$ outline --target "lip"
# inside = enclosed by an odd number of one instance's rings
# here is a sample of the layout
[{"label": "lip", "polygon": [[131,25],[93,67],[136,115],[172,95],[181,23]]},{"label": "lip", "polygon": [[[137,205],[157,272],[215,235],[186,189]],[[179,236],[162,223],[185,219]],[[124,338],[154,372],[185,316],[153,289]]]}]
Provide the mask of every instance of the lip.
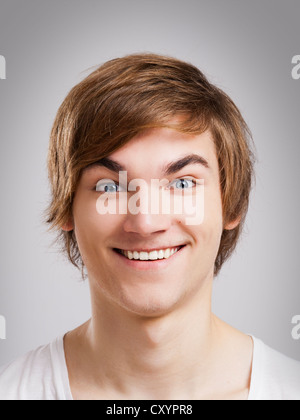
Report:
[{"label": "lip", "polygon": [[[165,268],[177,260],[181,256],[185,249],[187,245],[182,245],[180,249],[175,253],[167,259],[155,260],[135,260],[133,259],[131,260],[125,257],[124,255],[113,249],[113,253],[120,262],[124,264],[128,267],[140,271],[153,271],[160,270]],[[166,249],[168,248],[154,248],[151,250]]]},{"label": "lip", "polygon": [[[124,251],[128,251],[135,252],[133,251],[142,252],[151,252],[157,250],[165,250],[169,248],[170,249],[182,247],[186,245],[187,244],[183,244],[179,245],[175,245],[158,247],[148,248],[143,248],[125,249],[121,249]],[[114,249],[118,249],[120,248],[116,248]]]}]

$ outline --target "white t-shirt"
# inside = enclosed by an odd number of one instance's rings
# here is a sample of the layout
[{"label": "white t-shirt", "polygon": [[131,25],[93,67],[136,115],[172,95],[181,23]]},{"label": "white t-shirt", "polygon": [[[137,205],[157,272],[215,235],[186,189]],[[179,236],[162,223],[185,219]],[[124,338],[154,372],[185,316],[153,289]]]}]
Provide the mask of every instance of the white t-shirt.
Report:
[{"label": "white t-shirt", "polygon": [[[42,346],[0,369],[0,400],[73,400],[70,388],[63,343],[63,337],[59,337],[49,345]],[[285,356],[270,348],[261,341],[252,336],[254,343],[254,349],[249,400],[300,400],[300,363]]]}]

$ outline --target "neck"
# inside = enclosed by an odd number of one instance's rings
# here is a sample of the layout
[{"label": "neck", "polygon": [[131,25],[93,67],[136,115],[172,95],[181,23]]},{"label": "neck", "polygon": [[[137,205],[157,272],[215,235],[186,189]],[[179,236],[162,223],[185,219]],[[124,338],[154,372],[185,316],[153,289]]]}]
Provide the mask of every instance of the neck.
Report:
[{"label": "neck", "polygon": [[204,294],[202,289],[201,296],[194,296],[192,301],[172,312],[158,317],[142,317],[125,311],[98,297],[92,304],[93,310],[93,317],[86,325],[85,335],[88,339],[91,364],[99,375],[109,379],[113,388],[120,390],[122,394],[137,396],[138,391],[140,398],[164,399],[183,398],[183,389],[186,388],[187,397],[193,393],[193,388],[199,390],[199,378],[202,378],[204,387],[208,376],[215,346],[217,324],[216,319],[211,312],[211,283]]}]

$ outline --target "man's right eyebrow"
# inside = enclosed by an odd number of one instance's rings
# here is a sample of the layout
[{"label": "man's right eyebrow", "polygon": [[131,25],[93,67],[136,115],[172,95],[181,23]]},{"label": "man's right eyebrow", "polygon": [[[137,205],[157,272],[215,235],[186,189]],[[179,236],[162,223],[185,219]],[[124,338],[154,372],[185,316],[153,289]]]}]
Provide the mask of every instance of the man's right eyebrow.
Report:
[{"label": "man's right eyebrow", "polygon": [[122,165],[115,161],[107,157],[105,157],[97,161],[89,166],[90,167],[104,167],[114,172],[118,173],[121,171],[125,171],[125,169]]}]

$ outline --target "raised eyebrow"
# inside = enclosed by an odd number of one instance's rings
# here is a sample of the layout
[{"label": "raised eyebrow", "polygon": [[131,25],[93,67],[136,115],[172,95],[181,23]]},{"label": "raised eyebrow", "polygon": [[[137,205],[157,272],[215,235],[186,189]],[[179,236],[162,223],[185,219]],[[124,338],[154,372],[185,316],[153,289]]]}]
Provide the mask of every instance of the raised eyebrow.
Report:
[{"label": "raised eyebrow", "polygon": [[208,161],[203,157],[199,155],[195,154],[190,154],[183,157],[164,166],[163,171],[164,175],[169,175],[173,174],[177,172],[186,166],[190,164],[199,164],[208,169],[210,169],[210,167]]},{"label": "raised eyebrow", "polygon": [[121,171],[125,171],[125,169],[122,165],[115,161],[107,157],[105,157],[90,165],[89,167],[102,166],[112,171],[117,173]]},{"label": "raised eyebrow", "polygon": [[[192,164],[199,164],[208,169],[210,168],[208,161],[203,157],[199,155],[195,154],[189,154],[175,161],[169,163],[163,166],[162,173],[165,175],[171,175],[177,172],[182,169],[186,166]],[[121,171],[126,171],[126,169],[119,163],[115,161],[108,157],[105,157],[94,163],[90,167],[98,166],[102,166],[114,172],[118,173]]]}]

